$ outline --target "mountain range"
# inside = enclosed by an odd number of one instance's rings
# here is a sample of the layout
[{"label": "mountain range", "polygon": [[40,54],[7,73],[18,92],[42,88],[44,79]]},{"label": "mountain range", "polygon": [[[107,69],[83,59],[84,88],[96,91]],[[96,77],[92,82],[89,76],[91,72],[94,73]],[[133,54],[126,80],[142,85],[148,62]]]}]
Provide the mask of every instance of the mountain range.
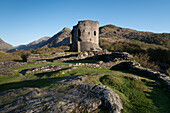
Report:
[{"label": "mountain range", "polygon": [[[158,33],[148,32],[138,31],[126,28],[124,28],[109,24],[110,25],[106,25],[99,28],[99,38],[102,40],[106,40],[113,43],[118,42],[123,42],[132,40],[136,40],[147,43],[152,44],[160,45],[166,47],[166,48],[170,48],[170,33]],[[25,45],[22,45],[15,47],[5,42],[1,39],[0,40],[0,50],[2,51],[11,50],[12,48],[12,51],[24,49],[25,50],[34,49],[44,47],[54,47],[65,46],[69,46],[71,34],[71,29],[65,27],[59,32],[53,36],[51,37],[43,37],[38,40],[35,41]]]}]

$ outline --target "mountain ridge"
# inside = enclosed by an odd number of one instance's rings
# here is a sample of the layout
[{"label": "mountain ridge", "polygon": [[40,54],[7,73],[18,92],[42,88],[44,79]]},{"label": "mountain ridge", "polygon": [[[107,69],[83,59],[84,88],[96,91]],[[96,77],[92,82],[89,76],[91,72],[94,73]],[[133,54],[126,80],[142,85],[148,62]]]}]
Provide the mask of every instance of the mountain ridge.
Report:
[{"label": "mountain ridge", "polygon": [[71,29],[70,29],[66,27],[63,28],[63,29],[49,39],[41,46],[39,47],[54,47],[65,46],[69,46],[70,42],[71,33]]},{"label": "mountain ridge", "polygon": [[[99,36],[100,40],[104,40],[108,41],[112,43],[121,42],[126,42],[132,40],[136,40],[150,44],[154,44],[163,46],[167,48],[170,48],[170,33],[158,33],[142,31],[135,30],[128,28],[124,28],[116,26],[116,25],[109,24],[107,25],[101,26],[99,29]],[[43,40],[43,37],[38,40],[32,42],[28,44],[19,46],[16,48],[14,49],[24,49],[26,50],[39,48],[44,47],[54,47],[65,46],[69,46],[70,42],[71,33],[71,29],[64,27],[63,29],[51,37],[52,38],[48,37],[48,38]]]},{"label": "mountain ridge", "polygon": [[147,43],[151,44],[155,44],[164,46],[168,48],[170,48],[170,33],[155,33],[151,32],[139,31],[127,28],[124,28],[109,24],[110,25],[106,25],[99,28],[99,35],[100,39],[107,39],[112,42],[114,43],[115,42],[123,41],[136,40]]}]

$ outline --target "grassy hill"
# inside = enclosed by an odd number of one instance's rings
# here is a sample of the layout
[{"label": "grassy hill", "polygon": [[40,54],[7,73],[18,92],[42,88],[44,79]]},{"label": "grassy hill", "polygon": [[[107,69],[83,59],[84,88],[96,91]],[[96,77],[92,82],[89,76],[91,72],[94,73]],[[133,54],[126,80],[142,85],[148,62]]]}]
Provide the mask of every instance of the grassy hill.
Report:
[{"label": "grassy hill", "polygon": [[170,33],[156,33],[148,32],[138,31],[130,29],[118,27],[110,24],[111,25],[107,25],[100,27],[99,32],[100,30],[100,37],[101,39],[105,39],[110,41],[113,42],[128,41],[132,40],[136,40],[147,43],[152,44],[160,45],[170,49]]}]

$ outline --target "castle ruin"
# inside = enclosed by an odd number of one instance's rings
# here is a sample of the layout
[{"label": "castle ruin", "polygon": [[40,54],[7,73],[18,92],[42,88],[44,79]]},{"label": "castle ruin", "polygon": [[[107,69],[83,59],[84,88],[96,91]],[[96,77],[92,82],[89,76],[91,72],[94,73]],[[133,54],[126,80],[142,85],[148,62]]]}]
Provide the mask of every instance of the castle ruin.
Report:
[{"label": "castle ruin", "polygon": [[82,21],[79,21],[77,25],[72,27],[74,28],[73,29],[71,33],[72,34],[72,38],[70,40],[70,51],[76,52],[91,51],[99,51],[103,50],[99,47],[99,22],[97,21],[86,20]]}]

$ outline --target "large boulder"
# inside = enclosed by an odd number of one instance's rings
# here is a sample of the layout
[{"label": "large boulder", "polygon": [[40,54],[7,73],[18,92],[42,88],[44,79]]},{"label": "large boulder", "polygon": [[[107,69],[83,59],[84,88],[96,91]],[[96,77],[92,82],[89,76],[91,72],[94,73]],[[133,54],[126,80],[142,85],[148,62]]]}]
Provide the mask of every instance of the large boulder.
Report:
[{"label": "large boulder", "polygon": [[83,84],[82,82],[87,79],[89,79],[90,75],[86,75],[84,76],[80,76],[74,77],[50,84],[53,85],[62,85],[62,89],[45,89],[33,88],[15,89],[9,90],[2,93],[0,93],[0,112],[3,113],[9,112],[24,113],[34,113],[32,112],[39,113],[43,112],[50,113],[69,113],[74,112],[78,113],[83,112],[99,112],[103,107],[108,109],[107,110],[111,113],[120,113],[123,108],[123,105],[121,100],[119,96],[113,91],[109,88],[105,86],[101,85]]}]

